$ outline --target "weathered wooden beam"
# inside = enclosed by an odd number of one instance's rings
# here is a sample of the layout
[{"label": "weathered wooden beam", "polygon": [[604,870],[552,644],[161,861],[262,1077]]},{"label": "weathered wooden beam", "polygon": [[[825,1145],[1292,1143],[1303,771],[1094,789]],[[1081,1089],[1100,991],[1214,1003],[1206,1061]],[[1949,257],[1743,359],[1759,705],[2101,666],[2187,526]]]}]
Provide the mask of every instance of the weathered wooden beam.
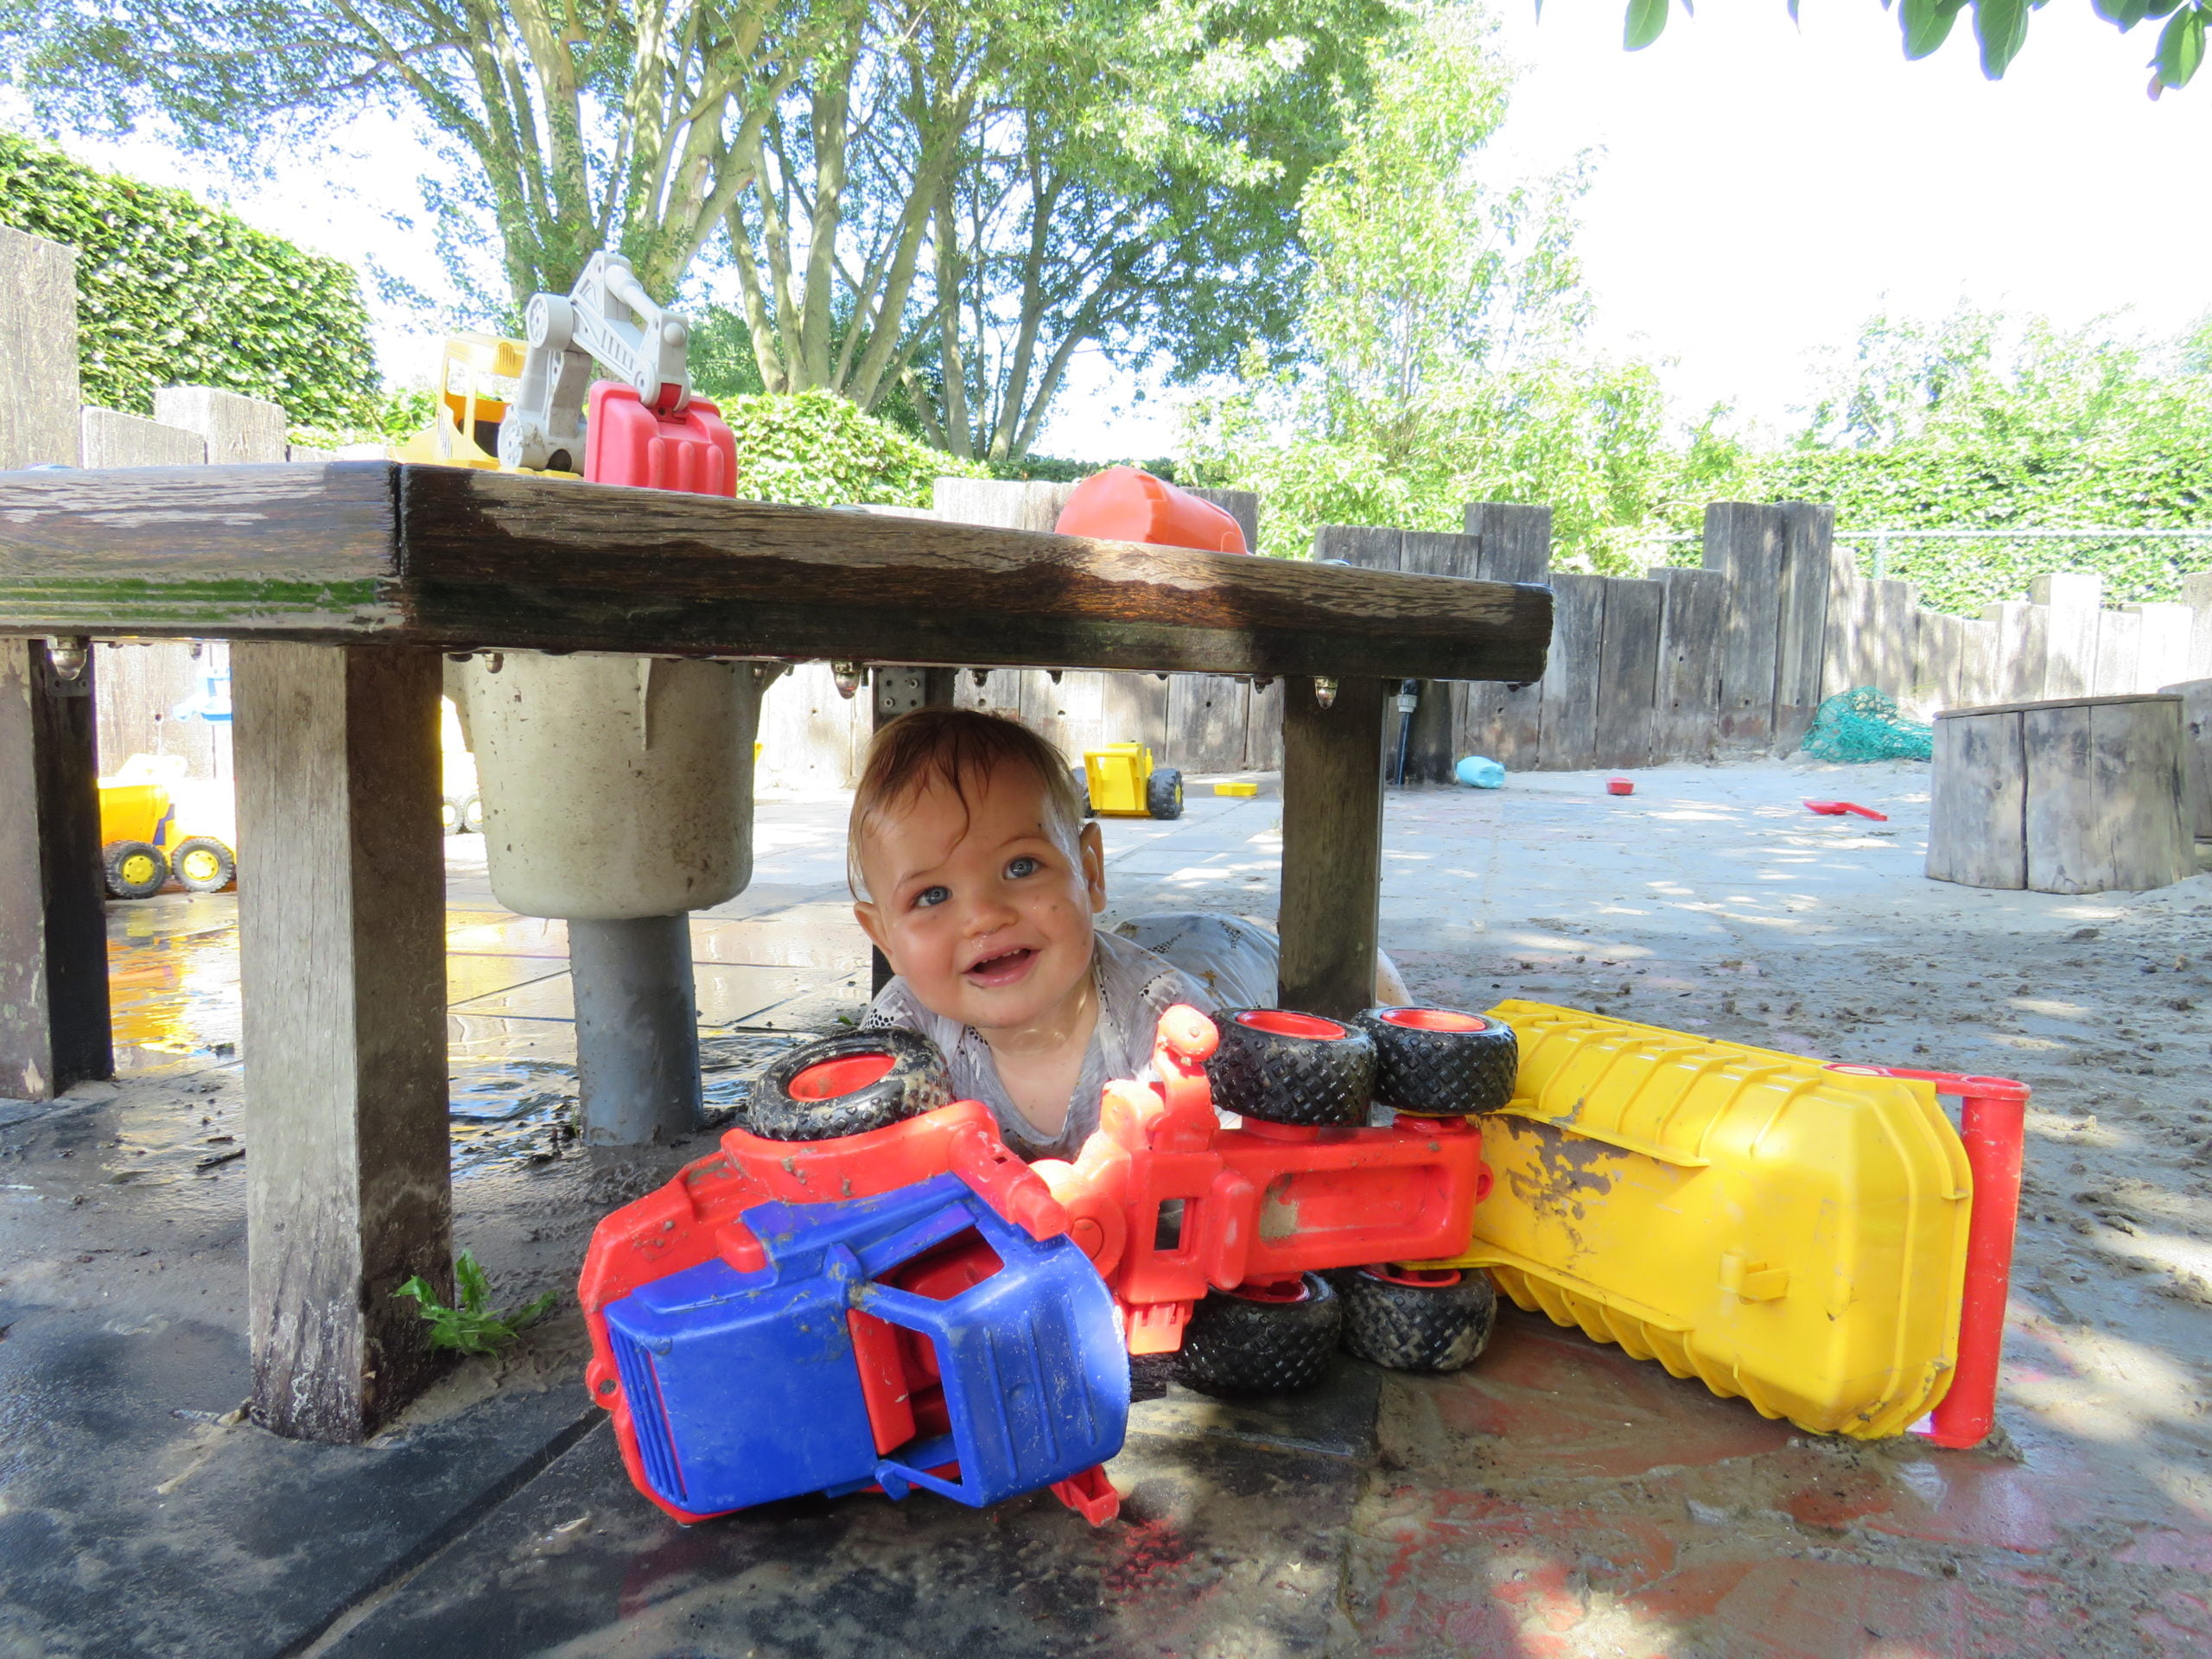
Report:
[{"label": "weathered wooden beam", "polygon": [[93,665],[88,652],[65,678],[44,640],[0,639],[0,1097],[50,1099],[77,1082],[113,1075],[94,738]]},{"label": "weathered wooden beam", "polygon": [[1395,686],[1370,677],[1341,683],[1330,706],[1320,707],[1311,680],[1294,678],[1285,685],[1281,877],[1278,929],[1281,943],[1278,994],[1281,1006],[1342,1020],[1372,1005],[1378,938],[1382,800],[1382,739],[1386,693]]},{"label": "weathered wooden beam", "polygon": [[248,1269],[254,1414],[265,1427],[289,1437],[338,1442],[360,1441],[418,1391],[435,1369],[417,1309],[392,1294],[415,1273],[450,1294],[451,1262],[441,836],[438,819],[440,659],[429,652],[252,642],[236,648],[233,670],[239,841],[252,867],[239,899],[248,1185]]},{"label": "weathered wooden beam", "polygon": [[1541,677],[1551,608],[1542,588],[1325,566],[434,467],[345,463],[16,474],[0,479],[0,632],[92,632],[879,661],[1524,681]]}]

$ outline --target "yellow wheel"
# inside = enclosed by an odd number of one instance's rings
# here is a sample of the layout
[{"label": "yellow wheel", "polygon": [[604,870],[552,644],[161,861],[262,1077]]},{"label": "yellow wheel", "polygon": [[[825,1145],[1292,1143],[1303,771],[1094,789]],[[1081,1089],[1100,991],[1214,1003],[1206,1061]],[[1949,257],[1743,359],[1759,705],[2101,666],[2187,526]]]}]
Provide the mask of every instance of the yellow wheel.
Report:
[{"label": "yellow wheel", "polygon": [[159,892],[168,878],[169,868],[160,849],[144,842],[126,841],[110,844],[104,851],[104,868],[107,889],[113,897],[124,899],[143,899]]},{"label": "yellow wheel", "polygon": [[235,861],[228,847],[211,837],[194,837],[179,843],[172,855],[172,868],[180,883],[190,892],[215,893],[230,885],[236,874]]}]

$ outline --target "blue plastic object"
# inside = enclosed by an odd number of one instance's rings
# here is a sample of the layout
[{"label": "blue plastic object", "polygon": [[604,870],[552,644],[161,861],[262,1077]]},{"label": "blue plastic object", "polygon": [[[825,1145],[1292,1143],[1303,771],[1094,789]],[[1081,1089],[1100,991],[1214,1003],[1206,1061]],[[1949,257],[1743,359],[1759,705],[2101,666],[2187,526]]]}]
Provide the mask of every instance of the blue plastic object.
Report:
[{"label": "blue plastic object", "polygon": [[[665,1500],[695,1514],[714,1514],[816,1491],[833,1496],[877,1483],[893,1498],[918,1485],[977,1507],[1069,1478],[1116,1454],[1125,1435],[1129,1388],[1128,1355],[1116,1327],[1111,1294],[1082,1251],[1065,1236],[1040,1243],[1002,1218],[954,1174],[945,1173],[877,1198],[808,1205],[763,1204],[743,1213],[769,1259],[766,1269],[743,1273],[718,1260],[670,1274],[607,1306],[610,1338],[648,1480]],[[932,1348],[951,1433],[878,1452],[868,1417],[849,1313],[856,1309],[921,1336]],[[944,1300],[881,1283],[900,1267],[972,1230],[998,1257],[998,1271]],[[957,1479],[928,1472],[957,1461]]]},{"label": "blue plastic object", "polygon": [[1485,757],[1471,755],[1459,760],[1455,769],[1455,775],[1459,782],[1468,786],[1490,789],[1502,787],[1507,776],[1506,770],[1501,763]]}]

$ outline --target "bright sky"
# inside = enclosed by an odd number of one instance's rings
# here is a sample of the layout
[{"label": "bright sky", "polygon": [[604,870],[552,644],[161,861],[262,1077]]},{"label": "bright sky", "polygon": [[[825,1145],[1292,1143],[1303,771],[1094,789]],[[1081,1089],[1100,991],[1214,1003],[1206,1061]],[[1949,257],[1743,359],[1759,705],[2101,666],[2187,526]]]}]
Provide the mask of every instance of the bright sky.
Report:
[{"label": "bright sky", "polygon": [[[1772,423],[1806,397],[1812,350],[1847,346],[1876,308],[1942,315],[1961,300],[2077,323],[2132,305],[2131,327],[2170,334],[2212,308],[2212,225],[2194,179],[2212,151],[2212,77],[2153,105],[2145,96],[2153,28],[2123,35],[2094,17],[2087,0],[2059,0],[2035,14],[2026,46],[2001,83],[1983,79],[1967,19],[1934,58],[1904,62],[1894,16],[1872,0],[1803,0],[1802,31],[1778,0],[1714,0],[1689,19],[1677,10],[1662,41],[1638,54],[1621,50],[1622,0],[1550,0],[1538,22],[1527,0],[1502,0],[1508,51],[1529,68],[1501,141],[1512,171],[1554,171],[1585,148],[1604,152],[1583,208],[1580,247],[1601,345],[1677,359],[1670,381],[1684,412],[1722,400]],[[1048,453],[1109,456],[1164,454],[1173,442],[1173,414],[1151,399],[1117,418],[1101,418],[1122,397],[1092,362],[1046,435]]]},{"label": "bright sky", "polygon": [[[1872,0],[1802,0],[1802,29],[1790,24],[1782,0],[1713,0],[1694,20],[1677,12],[1660,43],[1637,55],[1621,51],[1622,0],[1552,0],[1539,23],[1525,0],[1503,0],[1507,49],[1529,67],[1502,143],[1511,170],[1550,171],[1587,147],[1604,152],[1583,212],[1582,253],[1603,346],[1675,359],[1671,380],[1683,410],[1727,399],[1754,417],[1778,423],[1806,393],[1813,351],[1847,345],[1875,308],[1938,315],[1959,302],[2050,315],[2069,325],[2130,306],[2129,327],[2168,334],[2211,308],[2212,226],[2196,181],[2212,149],[2212,79],[2153,105],[2145,98],[2151,28],[2124,36],[2094,17],[2086,0],[2059,0],[2035,15],[2027,45],[2002,83],[1981,79],[1966,20],[1935,59],[1904,63],[1893,16]],[[438,282],[426,230],[403,228],[387,216],[413,212],[417,163],[404,133],[378,119],[355,132],[358,159],[333,168],[296,168],[220,193],[243,218],[358,264],[371,253],[426,287]],[[1102,458],[1166,454],[1175,435],[1172,397],[1132,402],[1133,386],[1093,359],[1080,363],[1041,446],[1048,453]],[[143,142],[71,149],[142,177],[207,191],[207,169]],[[435,347],[394,318],[378,334],[385,372],[401,380],[429,378]]]}]

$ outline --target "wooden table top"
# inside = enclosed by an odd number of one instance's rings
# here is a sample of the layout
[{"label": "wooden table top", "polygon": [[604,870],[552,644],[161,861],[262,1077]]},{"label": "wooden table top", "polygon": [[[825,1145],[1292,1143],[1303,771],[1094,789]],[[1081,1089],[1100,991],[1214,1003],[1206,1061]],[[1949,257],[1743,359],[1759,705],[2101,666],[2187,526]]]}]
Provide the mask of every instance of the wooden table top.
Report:
[{"label": "wooden table top", "polygon": [[431,466],[359,462],[0,473],[0,634],[174,637],[932,664],[1529,682],[1541,676],[1552,623],[1548,588],[1362,569]]}]

